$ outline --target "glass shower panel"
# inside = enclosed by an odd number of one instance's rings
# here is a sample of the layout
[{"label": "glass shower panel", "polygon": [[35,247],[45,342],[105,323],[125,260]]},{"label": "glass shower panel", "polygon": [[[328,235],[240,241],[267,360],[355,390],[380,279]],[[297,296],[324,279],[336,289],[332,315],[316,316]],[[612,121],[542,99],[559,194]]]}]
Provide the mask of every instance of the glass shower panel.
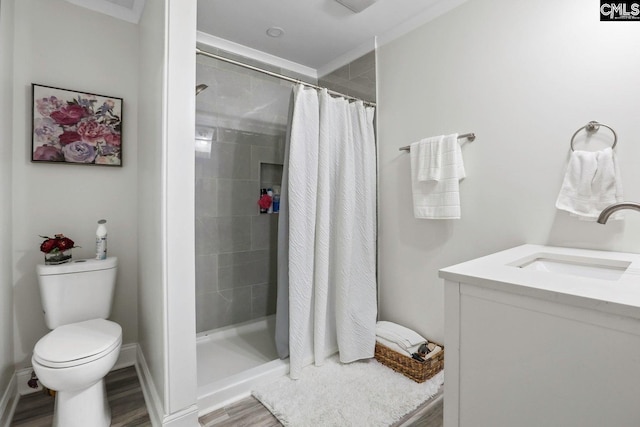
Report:
[{"label": "glass shower panel", "polygon": [[210,58],[197,56],[197,83],[209,86],[196,97],[196,149],[195,153],[196,173],[196,231],[196,320],[198,333],[204,332],[266,316],[275,313],[276,297],[277,214],[261,214],[257,203],[261,189],[279,185],[281,178],[285,138],[292,84]]}]

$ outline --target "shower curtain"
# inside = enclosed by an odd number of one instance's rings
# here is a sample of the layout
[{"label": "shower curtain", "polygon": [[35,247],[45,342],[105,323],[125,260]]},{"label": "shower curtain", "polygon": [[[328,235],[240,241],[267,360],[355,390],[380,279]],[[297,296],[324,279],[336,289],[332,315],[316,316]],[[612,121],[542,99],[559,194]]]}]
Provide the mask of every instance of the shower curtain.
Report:
[{"label": "shower curtain", "polygon": [[294,88],[294,107],[289,139],[286,150],[279,222],[278,285],[278,305],[276,319],[276,343],[281,357],[290,356],[290,376],[298,379],[301,368],[312,360],[320,366],[325,358],[338,349],[341,361],[346,363],[373,356],[375,344],[376,300],[376,180],[375,138],[373,127],[374,109],[363,105],[361,101],[350,103],[345,99],[331,97],[326,90],[318,91],[298,85]]}]

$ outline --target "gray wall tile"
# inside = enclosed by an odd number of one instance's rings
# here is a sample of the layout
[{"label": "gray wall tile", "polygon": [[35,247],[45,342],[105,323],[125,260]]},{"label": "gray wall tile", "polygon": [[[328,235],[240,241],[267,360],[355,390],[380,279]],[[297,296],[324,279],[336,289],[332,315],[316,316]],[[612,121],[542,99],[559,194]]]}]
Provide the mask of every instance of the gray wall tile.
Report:
[{"label": "gray wall tile", "polygon": [[216,232],[214,228],[215,218],[207,217],[202,217],[198,218],[195,218],[195,253],[197,256],[202,255],[209,255],[217,253],[215,240]]},{"label": "gray wall tile", "polygon": [[224,217],[216,218],[204,217],[195,219],[196,245],[196,255],[207,255],[225,252],[243,251],[251,249],[251,217]]},{"label": "gray wall tile", "polygon": [[274,185],[281,186],[282,181],[283,169],[283,164],[261,163],[260,170],[260,188],[273,188]]},{"label": "gray wall tile", "polygon": [[279,146],[275,147],[267,147],[251,146],[251,178],[256,180],[260,179],[261,164],[265,163],[282,165],[284,160],[284,147]]},{"label": "gray wall tile", "polygon": [[218,271],[218,285],[221,290],[235,288],[262,283],[266,280],[268,280],[270,267],[268,259],[242,264],[224,267],[220,267]]},{"label": "gray wall tile", "polygon": [[251,179],[251,146],[224,143],[213,141],[211,151],[211,158],[207,159],[198,158],[196,162],[196,168],[200,164],[202,169],[200,178],[206,178]]},{"label": "gray wall tile", "polygon": [[251,319],[251,287],[244,287],[235,289],[217,292],[213,292],[199,295],[196,301],[196,323],[197,331],[201,332],[216,329]]},{"label": "gray wall tile", "polygon": [[244,322],[251,319],[251,289],[250,285],[245,287],[237,288],[227,290],[223,290],[219,292],[224,302],[223,307],[216,307],[216,310],[222,311],[222,317],[224,324],[218,327],[230,325],[236,323]]},{"label": "gray wall tile", "polygon": [[280,134],[276,135],[272,135],[261,133],[237,130],[228,128],[219,128],[218,133],[218,141],[231,143],[251,145],[273,147],[278,145],[279,140],[284,136]]},{"label": "gray wall tile", "polygon": [[375,74],[375,51],[372,51],[356,59],[348,64],[349,72],[349,80],[362,75],[369,72],[373,70]]},{"label": "gray wall tile", "polygon": [[277,236],[278,214],[262,214],[257,216],[252,217],[251,232],[251,250],[270,249],[272,250],[277,249]]},{"label": "gray wall tile", "polygon": [[319,78],[319,84],[335,91],[359,98],[368,101],[376,102],[375,51],[373,51],[326,75]]},{"label": "gray wall tile", "polygon": [[239,252],[227,253],[219,254],[217,258],[218,266],[221,267],[227,267],[229,266],[245,264],[253,262],[266,260],[270,259],[270,252],[267,250],[259,250],[255,251],[251,251]]},{"label": "gray wall tile", "polygon": [[223,217],[228,216],[247,216],[259,214],[258,200],[260,196],[259,183],[257,180],[244,180],[218,179],[217,204],[217,216]]},{"label": "gray wall tile", "polygon": [[212,217],[217,216],[217,205],[218,193],[217,188],[218,188],[216,179],[208,178],[196,178],[195,187],[195,213],[196,217]]},{"label": "gray wall tile", "polygon": [[252,317],[257,318],[274,314],[276,310],[276,287],[275,282],[271,283],[267,283],[255,285],[251,287],[252,291]]},{"label": "gray wall tile", "polygon": [[224,217],[215,219],[214,227],[216,231],[217,248],[217,253],[243,251],[251,249],[251,235],[250,231],[251,217]]},{"label": "gray wall tile", "polygon": [[196,296],[210,292],[218,291],[218,255],[197,255],[195,261],[196,291]]}]

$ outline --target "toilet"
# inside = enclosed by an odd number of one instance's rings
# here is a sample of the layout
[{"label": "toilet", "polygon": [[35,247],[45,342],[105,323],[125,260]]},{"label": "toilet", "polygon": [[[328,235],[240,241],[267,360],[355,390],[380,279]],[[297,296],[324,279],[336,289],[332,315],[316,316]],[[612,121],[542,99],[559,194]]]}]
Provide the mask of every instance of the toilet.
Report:
[{"label": "toilet", "polygon": [[49,389],[56,390],[56,395],[53,427],[109,427],[112,419],[105,391],[104,378],[118,360],[122,339],[122,329],[117,323],[107,320],[110,314],[114,294],[117,268],[117,258],[110,257],[104,260],[77,260],[63,265],[37,265],[37,273],[46,325],[51,331],[37,342],[34,348],[32,360],[33,368],[40,382]]}]

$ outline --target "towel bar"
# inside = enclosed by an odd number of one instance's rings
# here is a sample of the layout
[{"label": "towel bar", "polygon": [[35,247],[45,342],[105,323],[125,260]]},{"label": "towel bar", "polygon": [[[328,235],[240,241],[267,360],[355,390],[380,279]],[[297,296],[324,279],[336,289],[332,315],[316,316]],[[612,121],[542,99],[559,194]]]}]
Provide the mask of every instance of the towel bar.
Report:
[{"label": "towel bar", "polygon": [[[458,136],[458,139],[462,139],[465,138],[469,140],[470,142],[475,140],[476,136],[475,133],[467,133]],[[410,151],[410,145],[406,146],[399,148],[399,151]]]}]

